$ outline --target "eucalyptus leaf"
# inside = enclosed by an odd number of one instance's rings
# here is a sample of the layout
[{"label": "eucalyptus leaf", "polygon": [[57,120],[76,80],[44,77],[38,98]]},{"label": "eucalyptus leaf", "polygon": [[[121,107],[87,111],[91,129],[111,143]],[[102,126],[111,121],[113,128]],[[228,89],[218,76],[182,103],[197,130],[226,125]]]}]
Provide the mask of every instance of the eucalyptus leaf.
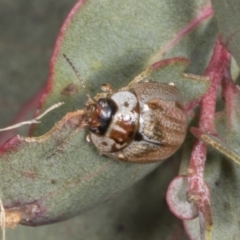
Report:
[{"label": "eucalyptus leaf", "polygon": [[[157,58],[159,52],[192,21],[197,18],[203,9],[208,6],[208,1],[181,1],[147,1],[124,1],[90,0],[84,2],[80,0],[66,20],[58,38],[51,64],[49,80],[47,86],[47,91],[41,105],[41,111],[55,103],[65,101],[65,106],[51,113],[43,120],[41,125],[35,127],[32,133],[33,137],[45,134],[67,113],[83,108],[86,101],[86,96],[75,74],[62,56],[63,53],[67,54],[84,80],[89,93],[93,96],[100,91],[101,84],[108,82],[116,89],[123,87],[148,66],[163,57]],[[35,203],[39,210],[30,221],[23,220],[23,224],[36,225],[59,221],[72,217],[87,210],[108,199],[113,195],[125,189],[154,169],[159,164],[139,165],[119,162],[100,156],[95,148],[85,141],[87,132],[81,130],[74,134],[75,126],[67,124],[58,131],[56,131],[44,142],[26,142],[13,139],[1,148],[4,153],[1,157],[2,163],[0,169],[2,178],[1,185],[1,197],[5,207],[9,210],[23,207]],[[166,52],[164,58],[177,57],[187,57],[191,63],[186,71],[196,74],[202,74],[208,60],[217,33],[216,22],[210,18],[205,20],[192,31],[188,32],[182,41],[176,44]],[[168,67],[164,74],[161,70],[156,80],[176,82],[184,97],[186,103],[202,95],[208,87],[208,82],[200,77],[181,74],[187,66],[186,61],[180,61]],[[51,156],[62,144],[63,148],[56,154]],[[131,239],[130,235],[126,238]]]},{"label": "eucalyptus leaf", "polygon": [[213,0],[212,2],[215,14],[217,19],[220,32],[221,39],[224,44],[226,47],[232,54],[238,64],[239,67],[240,65],[240,48],[239,50],[240,39],[239,24],[240,18],[239,14],[240,8],[240,2],[237,0],[227,0],[229,1],[221,0]]},{"label": "eucalyptus leaf", "polygon": [[183,228],[181,221],[172,215],[168,209],[165,199],[165,194],[167,187],[173,176],[177,173],[179,165],[178,157],[174,157],[166,161],[148,176],[124,191],[120,194],[110,199],[106,202],[100,205],[84,214],[70,220],[52,225],[49,225],[36,228],[31,228],[24,226],[19,226],[16,230],[7,232],[7,239],[15,239],[14,236],[18,236],[18,240],[22,240],[34,238],[39,240],[43,240],[47,237],[49,239],[63,239],[80,240],[89,239],[87,240],[107,239],[124,240],[133,239],[137,240],[148,239],[156,240],[163,239],[171,239],[188,240]]}]

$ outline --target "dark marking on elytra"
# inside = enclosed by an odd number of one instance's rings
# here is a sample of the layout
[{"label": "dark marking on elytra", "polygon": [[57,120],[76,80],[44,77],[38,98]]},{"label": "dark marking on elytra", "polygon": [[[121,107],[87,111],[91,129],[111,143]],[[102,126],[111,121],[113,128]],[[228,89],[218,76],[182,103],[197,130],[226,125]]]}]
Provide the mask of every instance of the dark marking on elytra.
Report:
[{"label": "dark marking on elytra", "polygon": [[130,124],[126,124],[126,122],[124,121],[119,121],[117,124],[119,127],[125,130],[125,132],[122,132],[118,130],[112,129],[109,136],[110,138],[114,139],[115,142],[122,145],[123,144],[126,142],[130,142],[133,137],[134,133],[134,123]]},{"label": "dark marking on elytra", "polygon": [[147,104],[150,109],[155,110],[157,109],[163,111],[164,109],[161,105],[158,100],[150,100]]},{"label": "dark marking on elytra", "polygon": [[114,152],[118,151],[118,149],[115,143],[113,145],[112,143],[111,151],[109,152]]},{"label": "dark marking on elytra", "polygon": [[178,109],[185,111],[183,110],[185,110],[184,106],[181,102],[177,102],[176,100],[175,105]]},{"label": "dark marking on elytra", "polygon": [[102,144],[103,146],[107,146],[108,145],[107,142],[103,141]]},{"label": "dark marking on elytra", "polygon": [[134,137],[135,142],[136,141],[140,141],[144,140],[144,139],[141,133],[139,132],[137,132]]}]

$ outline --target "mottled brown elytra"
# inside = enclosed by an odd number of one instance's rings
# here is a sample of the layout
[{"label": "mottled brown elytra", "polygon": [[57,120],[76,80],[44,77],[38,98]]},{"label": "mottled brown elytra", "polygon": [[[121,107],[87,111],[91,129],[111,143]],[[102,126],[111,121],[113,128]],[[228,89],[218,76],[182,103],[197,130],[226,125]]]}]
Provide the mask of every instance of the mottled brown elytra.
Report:
[{"label": "mottled brown elytra", "polygon": [[[145,81],[145,79],[153,69],[150,67],[139,75],[127,86],[115,92],[109,83],[102,86],[103,92],[96,95],[93,99],[87,94],[88,98],[84,112],[84,120],[91,131],[88,138],[96,147],[100,153],[115,159],[128,162],[141,163],[147,163],[156,162],[167,158],[174,154],[182,144],[185,138],[187,129],[187,118],[181,94],[174,84],[167,84],[159,82],[149,81]],[[69,59],[64,54],[64,56],[78,76],[85,90],[86,89],[80,75]]]}]

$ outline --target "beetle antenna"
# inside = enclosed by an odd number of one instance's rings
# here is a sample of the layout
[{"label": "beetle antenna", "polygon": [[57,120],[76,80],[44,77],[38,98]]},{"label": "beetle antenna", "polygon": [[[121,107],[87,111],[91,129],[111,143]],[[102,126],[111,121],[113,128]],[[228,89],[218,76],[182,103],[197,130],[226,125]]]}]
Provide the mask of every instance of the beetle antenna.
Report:
[{"label": "beetle antenna", "polygon": [[73,64],[71,60],[68,58],[66,54],[63,54],[63,56],[65,59],[69,64],[77,76],[79,80],[80,81],[83,88],[88,98],[91,102],[96,102],[89,96],[91,95],[89,95],[83,80],[80,74],[76,68]]}]

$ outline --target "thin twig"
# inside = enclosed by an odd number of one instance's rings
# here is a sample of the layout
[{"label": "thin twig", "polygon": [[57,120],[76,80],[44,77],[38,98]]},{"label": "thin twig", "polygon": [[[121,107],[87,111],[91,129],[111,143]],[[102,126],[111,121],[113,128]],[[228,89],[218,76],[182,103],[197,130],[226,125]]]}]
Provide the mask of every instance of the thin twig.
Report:
[{"label": "thin twig", "polygon": [[64,102],[60,102],[55,104],[50,107],[37,117],[31,120],[26,121],[18,123],[14,125],[4,128],[0,129],[0,131],[5,131],[17,128],[22,126],[25,125],[36,124],[41,122],[37,120],[39,120],[43,117],[48,113],[53,110],[59,107],[64,104]]}]

